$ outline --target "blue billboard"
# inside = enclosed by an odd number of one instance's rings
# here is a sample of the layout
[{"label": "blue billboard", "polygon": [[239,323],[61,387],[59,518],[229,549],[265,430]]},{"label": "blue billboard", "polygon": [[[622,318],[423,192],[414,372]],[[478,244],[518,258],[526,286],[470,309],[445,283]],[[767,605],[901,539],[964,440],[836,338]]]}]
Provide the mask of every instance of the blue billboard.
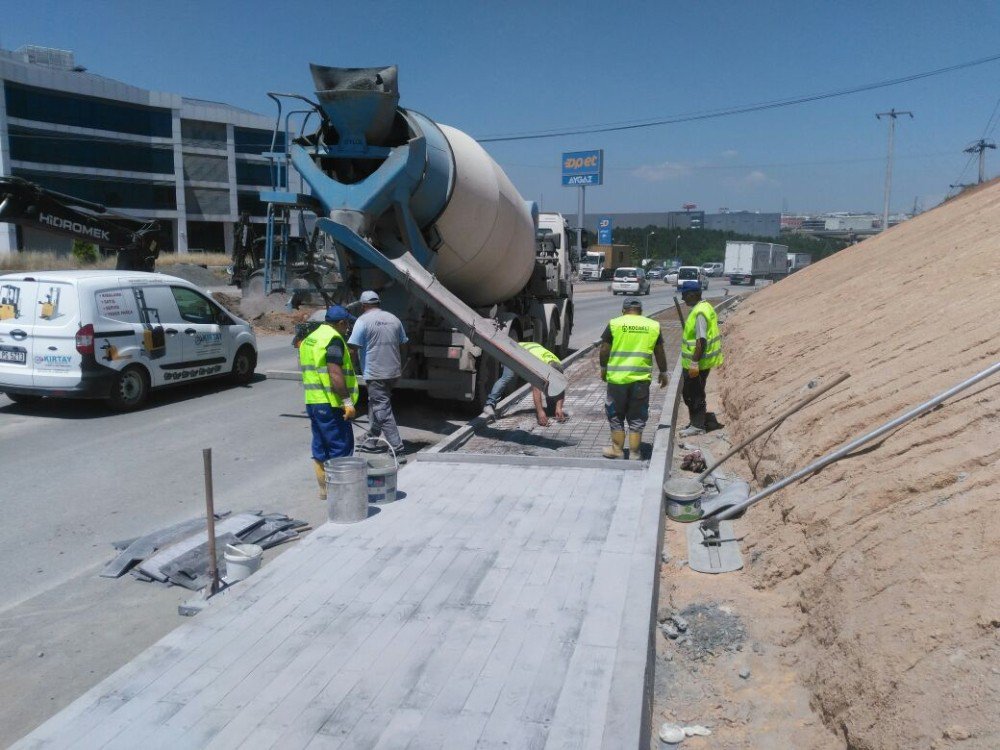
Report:
[{"label": "blue billboard", "polygon": [[603,149],[596,150],[562,153],[562,186],[576,186],[599,185],[603,184]]},{"label": "blue billboard", "polygon": [[613,226],[612,217],[605,216],[599,218],[598,225],[598,245],[609,245],[613,244],[612,236],[613,234]]}]

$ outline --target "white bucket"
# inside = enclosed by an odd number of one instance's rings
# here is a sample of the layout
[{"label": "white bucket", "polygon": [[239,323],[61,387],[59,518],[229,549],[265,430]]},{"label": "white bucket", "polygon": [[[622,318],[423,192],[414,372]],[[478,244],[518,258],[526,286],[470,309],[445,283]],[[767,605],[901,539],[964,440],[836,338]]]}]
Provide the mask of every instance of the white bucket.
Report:
[{"label": "white bucket", "polygon": [[226,577],[229,582],[241,581],[247,578],[259,569],[263,552],[261,545],[242,543],[240,544],[228,544],[225,548],[224,557],[226,564]]},{"label": "white bucket", "polygon": [[374,504],[384,504],[394,502],[397,497],[397,476],[398,466],[394,457],[385,457],[373,456],[367,458],[367,484],[368,502]]}]

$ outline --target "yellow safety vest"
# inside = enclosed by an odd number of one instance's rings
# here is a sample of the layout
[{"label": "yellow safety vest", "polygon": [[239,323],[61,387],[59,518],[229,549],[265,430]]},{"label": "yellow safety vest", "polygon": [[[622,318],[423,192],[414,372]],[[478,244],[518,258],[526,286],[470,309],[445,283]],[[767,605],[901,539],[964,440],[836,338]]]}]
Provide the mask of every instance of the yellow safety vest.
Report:
[{"label": "yellow safety vest", "polygon": [[721,365],[724,361],[716,311],[710,302],[701,300],[691,311],[684,324],[681,352],[682,368],[690,368],[697,342],[696,333],[696,321],[699,314],[704,316],[707,322],[706,345],[698,364],[699,370],[708,370]]},{"label": "yellow safety vest", "polygon": [[638,315],[623,315],[610,321],[609,325],[612,337],[611,350],[607,365],[607,383],[624,385],[638,382],[651,381],[652,375],[653,351],[660,334],[660,324],[652,319]]},{"label": "yellow safety vest", "polygon": [[344,356],[342,367],[345,383],[352,400],[356,402],[359,396],[359,390],[346,341],[340,333],[331,325],[324,323],[302,341],[299,350],[300,366],[306,404],[329,404],[334,407],[343,407],[342,398],[332,390],[326,358],[326,350],[332,340],[338,339],[343,346]]},{"label": "yellow safety vest", "polygon": [[561,364],[560,360],[556,355],[539,344],[534,342],[521,342],[520,346],[542,361],[547,364]]}]

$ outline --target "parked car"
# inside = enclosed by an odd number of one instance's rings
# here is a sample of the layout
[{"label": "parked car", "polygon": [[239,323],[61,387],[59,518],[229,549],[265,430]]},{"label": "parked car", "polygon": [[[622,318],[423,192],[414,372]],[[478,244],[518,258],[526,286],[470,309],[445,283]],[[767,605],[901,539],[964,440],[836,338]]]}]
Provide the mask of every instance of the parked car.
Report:
[{"label": "parked car", "polygon": [[678,289],[684,281],[697,281],[700,285],[701,290],[704,291],[708,289],[708,280],[702,269],[696,266],[683,266],[678,269],[678,274],[676,282]]},{"label": "parked car", "polygon": [[647,278],[651,280],[660,279],[665,273],[664,269],[660,268],[652,268],[647,273]]},{"label": "parked car", "polygon": [[650,283],[645,273],[641,268],[629,267],[623,267],[615,270],[612,280],[611,288],[614,295],[622,294],[647,295],[650,293]]},{"label": "parked car", "polygon": [[702,266],[702,270],[705,275],[709,277],[719,277],[723,275],[724,264],[720,262],[710,262],[712,263],[707,263]]},{"label": "parked car", "polygon": [[677,286],[678,268],[671,268],[666,271],[664,275],[664,280],[666,284]]},{"label": "parked car", "polygon": [[250,382],[257,364],[256,338],[250,325],[222,308],[197,286],[177,277],[156,273],[93,270],[89,271],[37,271],[0,276],[0,391],[19,404],[49,396],[103,399],[116,411],[129,411],[143,406],[151,389],[227,375],[236,383]]}]

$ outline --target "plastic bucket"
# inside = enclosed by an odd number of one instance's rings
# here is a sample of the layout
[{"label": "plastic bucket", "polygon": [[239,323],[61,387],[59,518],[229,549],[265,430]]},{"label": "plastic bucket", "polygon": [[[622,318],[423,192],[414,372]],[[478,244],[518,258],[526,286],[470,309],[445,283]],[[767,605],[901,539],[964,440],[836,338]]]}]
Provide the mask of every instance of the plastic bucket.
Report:
[{"label": "plastic bucket", "polygon": [[666,513],[668,517],[677,522],[688,523],[701,519],[702,515],[701,499],[679,501],[666,498]]},{"label": "plastic bucket", "polygon": [[367,464],[366,459],[355,457],[343,457],[328,460],[324,464],[327,490],[328,520],[334,523],[354,523],[366,519],[368,515]]},{"label": "plastic bucket", "polygon": [[231,582],[240,581],[247,578],[259,569],[263,552],[261,545],[242,543],[240,544],[229,544],[225,546],[224,557],[226,564],[226,578]]},{"label": "plastic bucket", "polygon": [[367,458],[367,484],[368,502],[378,504],[394,502],[397,496],[397,465],[394,458],[387,456],[373,456]]}]

